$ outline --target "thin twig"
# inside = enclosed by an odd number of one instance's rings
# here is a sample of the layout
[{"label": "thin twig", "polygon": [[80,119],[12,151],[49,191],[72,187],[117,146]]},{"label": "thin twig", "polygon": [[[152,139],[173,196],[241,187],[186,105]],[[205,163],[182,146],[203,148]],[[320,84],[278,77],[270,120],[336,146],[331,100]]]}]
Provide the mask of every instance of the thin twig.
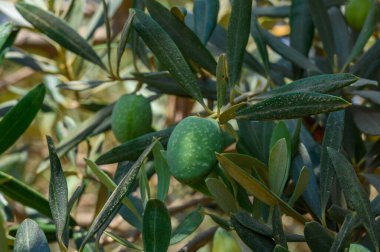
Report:
[{"label": "thin twig", "polygon": [[212,200],[211,198],[203,197],[201,198],[196,198],[191,200],[184,204],[178,206],[174,206],[168,207],[168,210],[170,215],[174,215],[188,208],[196,206],[200,204],[207,204],[212,202]]},{"label": "thin twig", "polygon": [[199,234],[193,239],[187,243],[184,247],[183,247],[177,252],[194,252],[208,243],[213,237],[218,227],[216,226],[215,226]]}]

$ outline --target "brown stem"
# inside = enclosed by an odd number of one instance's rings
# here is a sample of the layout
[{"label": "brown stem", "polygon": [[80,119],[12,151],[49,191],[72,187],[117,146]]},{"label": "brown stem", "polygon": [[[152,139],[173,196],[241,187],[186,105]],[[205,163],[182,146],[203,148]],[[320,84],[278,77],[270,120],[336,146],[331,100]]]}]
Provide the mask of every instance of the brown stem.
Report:
[{"label": "brown stem", "polygon": [[208,243],[213,237],[218,227],[216,226],[215,226],[199,234],[193,239],[187,243],[184,247],[183,247],[177,252],[194,252]]}]

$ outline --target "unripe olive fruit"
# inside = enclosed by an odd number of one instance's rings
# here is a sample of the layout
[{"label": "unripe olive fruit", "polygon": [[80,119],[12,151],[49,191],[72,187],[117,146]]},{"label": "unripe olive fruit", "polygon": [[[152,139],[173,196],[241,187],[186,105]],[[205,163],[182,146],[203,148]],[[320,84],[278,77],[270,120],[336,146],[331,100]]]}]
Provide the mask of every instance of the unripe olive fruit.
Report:
[{"label": "unripe olive fruit", "polygon": [[360,31],[362,28],[365,22],[367,16],[369,12],[371,5],[371,0],[348,0],[345,10],[345,15],[347,23],[354,29],[358,31]]},{"label": "unripe olive fruit", "polygon": [[191,116],[182,120],[174,129],[169,139],[167,150],[167,158],[170,170],[173,176],[182,183],[190,184],[195,184],[201,181],[211,172],[216,163],[216,159],[215,152],[221,152],[221,132],[219,126],[215,120]]},{"label": "unripe olive fruit", "polygon": [[145,134],[151,131],[152,117],[152,112],[149,100],[143,96],[139,95],[132,94],[128,94],[122,96],[117,102],[114,107],[112,113],[112,130],[116,138],[120,142],[124,142]]}]

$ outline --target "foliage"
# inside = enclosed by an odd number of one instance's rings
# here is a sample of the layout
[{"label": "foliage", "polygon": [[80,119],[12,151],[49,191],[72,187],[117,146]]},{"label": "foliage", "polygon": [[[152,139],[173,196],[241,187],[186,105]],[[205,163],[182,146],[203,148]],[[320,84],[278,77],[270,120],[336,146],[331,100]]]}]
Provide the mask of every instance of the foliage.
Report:
[{"label": "foliage", "polygon": [[[377,0],[365,1],[365,15],[352,19],[360,19],[360,26],[345,18],[345,0],[329,0],[255,1],[249,0],[221,1],[216,0],[170,1],[143,0],[125,1],[34,1],[0,2],[0,62],[3,76],[0,85],[0,249],[6,251],[69,251],[110,251],[117,246],[133,250],[160,251],[174,250],[193,251],[203,247],[209,251],[245,251],[249,248],[255,251],[379,251],[380,179],[380,91],[378,87],[380,63],[380,43],[378,39]],[[26,35],[36,40],[38,45],[29,42]],[[90,203],[91,210],[83,210]]]}]

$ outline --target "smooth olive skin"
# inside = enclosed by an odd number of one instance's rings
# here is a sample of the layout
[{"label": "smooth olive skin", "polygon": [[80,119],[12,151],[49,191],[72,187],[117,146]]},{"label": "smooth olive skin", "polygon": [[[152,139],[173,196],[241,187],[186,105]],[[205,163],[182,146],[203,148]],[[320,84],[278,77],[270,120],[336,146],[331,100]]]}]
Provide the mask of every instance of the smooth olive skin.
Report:
[{"label": "smooth olive skin", "polygon": [[348,0],[347,5],[346,3],[345,15],[347,23],[354,29],[357,31],[361,30],[364,24],[369,11],[371,5],[370,0]]},{"label": "smooth olive skin", "polygon": [[219,126],[215,120],[202,118],[192,116],[184,119],[176,126],[169,139],[167,150],[167,158],[170,170],[173,176],[179,181],[190,185],[202,181],[212,170],[216,163],[216,159],[215,152],[221,152],[221,132]]},{"label": "smooth olive skin", "polygon": [[122,96],[117,102],[114,107],[112,113],[112,130],[117,140],[122,143],[135,138],[139,136],[143,135],[151,131],[152,117],[152,112],[149,100],[143,96],[139,95],[132,94],[128,94]]}]

